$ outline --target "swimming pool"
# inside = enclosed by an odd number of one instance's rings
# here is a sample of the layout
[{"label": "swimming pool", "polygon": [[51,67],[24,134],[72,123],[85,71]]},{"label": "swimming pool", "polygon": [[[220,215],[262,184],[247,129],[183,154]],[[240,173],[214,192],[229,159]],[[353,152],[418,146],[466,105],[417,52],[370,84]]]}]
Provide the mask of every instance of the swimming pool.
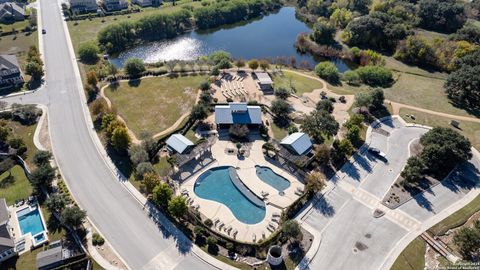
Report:
[{"label": "swimming pool", "polygon": [[272,170],[268,167],[259,166],[255,166],[256,168],[256,173],[259,178],[264,182],[273,187],[279,191],[283,191],[290,187],[290,181],[289,181],[283,177],[277,174]]},{"label": "swimming pool", "polygon": [[196,181],[194,188],[195,194],[201,198],[215,201],[223,204],[229,208],[237,219],[242,222],[248,224],[253,224],[261,222],[264,219],[266,211],[264,202],[254,194],[239,180],[233,167],[225,166],[221,166],[210,169],[201,174]]},{"label": "swimming pool", "polygon": [[32,234],[32,236],[39,234],[41,232],[45,231],[45,229],[38,208],[31,210],[28,208],[21,210],[17,212],[17,215],[21,231],[23,235],[30,233]]}]

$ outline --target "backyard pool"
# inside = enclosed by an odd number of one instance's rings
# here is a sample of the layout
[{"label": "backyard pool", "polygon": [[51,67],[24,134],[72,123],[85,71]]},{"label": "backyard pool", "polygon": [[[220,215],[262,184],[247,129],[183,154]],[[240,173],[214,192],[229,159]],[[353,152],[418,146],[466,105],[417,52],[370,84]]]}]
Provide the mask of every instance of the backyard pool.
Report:
[{"label": "backyard pool", "polygon": [[32,237],[35,246],[40,244],[46,241],[46,232],[44,224],[38,207],[34,208],[27,207],[17,212],[17,216],[18,222],[22,235],[26,235],[30,233]]},{"label": "backyard pool", "polygon": [[274,172],[270,168],[261,166],[255,166],[256,168],[256,173],[259,178],[264,182],[273,187],[279,191],[283,191],[290,187],[290,181],[279,175]]},{"label": "backyard pool", "polygon": [[242,222],[248,224],[253,224],[261,222],[264,218],[266,213],[264,202],[249,190],[239,179],[233,167],[225,166],[210,169],[200,175],[196,181],[194,188],[195,194],[201,198],[215,201],[223,204],[229,208],[237,219]]}]

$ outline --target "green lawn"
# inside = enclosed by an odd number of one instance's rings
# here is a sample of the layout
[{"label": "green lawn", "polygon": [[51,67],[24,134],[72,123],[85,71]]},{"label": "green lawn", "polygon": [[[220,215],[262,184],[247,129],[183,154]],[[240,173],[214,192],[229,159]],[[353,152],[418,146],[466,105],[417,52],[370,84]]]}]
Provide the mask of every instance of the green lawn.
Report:
[{"label": "green lawn", "polygon": [[446,218],[429,229],[434,235],[442,235],[450,229],[455,228],[464,224],[472,215],[480,210],[480,196],[478,196],[468,204],[456,212]]},{"label": "green lawn", "polygon": [[36,124],[34,125],[27,126],[23,125],[18,122],[14,121],[7,121],[7,126],[10,127],[15,135],[23,139],[27,147],[27,152],[23,155],[25,156],[25,160],[31,169],[34,165],[32,160],[34,155],[37,150],[33,142],[33,138],[35,130],[37,126]]},{"label": "green lawn", "polygon": [[[450,124],[452,118],[448,118],[430,114],[425,113],[413,110],[403,108],[399,110],[402,118],[403,118],[408,122],[416,123],[420,124],[434,127],[435,126],[449,127],[454,129]],[[460,126],[461,130],[455,129],[468,138],[472,144],[476,149],[480,149],[480,123],[461,121]],[[414,120],[405,117],[405,114],[413,114],[416,119]]]},{"label": "green lawn", "polygon": [[176,5],[172,7],[171,3],[166,2],[165,1],[161,7],[154,7],[142,8],[142,12],[128,14],[124,15],[108,16],[76,21],[79,24],[75,25],[75,21],[68,21],[67,23],[75,52],[76,52],[80,43],[96,40],[98,32],[104,27],[117,22],[131,20],[135,20],[147,15],[158,13],[169,13],[180,10],[184,6],[188,4],[195,8],[202,6],[200,1],[193,2],[190,0],[185,0],[183,1],[176,1]]},{"label": "green lawn", "polygon": [[29,22],[28,20],[25,20],[21,21],[17,21],[13,23],[9,24],[0,23],[0,28],[2,31],[3,32],[10,32],[14,29],[18,32],[22,31],[28,24],[29,26]]},{"label": "green lawn", "polygon": [[410,243],[402,252],[396,260],[390,270],[423,270],[425,265],[425,255],[426,243],[422,238],[418,237]]},{"label": "green lawn", "polygon": [[284,69],[283,74],[274,75],[273,79],[275,87],[284,87],[288,89],[292,86],[296,89],[296,93],[299,97],[304,93],[311,92],[315,89],[323,88],[323,83],[317,80],[302,76]]},{"label": "green lawn", "polygon": [[274,139],[278,140],[279,141],[286,137],[288,134],[287,130],[279,127],[273,122],[275,121],[268,121],[270,122],[271,130],[273,134]]},{"label": "green lawn", "polygon": [[5,198],[8,206],[14,204],[16,200],[28,198],[32,193],[33,189],[22,167],[18,165],[16,165],[10,170],[14,180],[10,184],[4,183],[7,179],[9,172],[7,171],[0,175],[0,181],[1,185],[0,190],[0,198]]},{"label": "green lawn", "polygon": [[[139,135],[142,131],[146,131],[155,134],[162,131],[171,126],[185,113],[188,113],[194,105],[197,93],[197,86],[207,77],[201,76],[186,76],[177,78],[161,77],[147,78],[130,82],[122,82],[115,88],[110,86],[105,89],[105,95],[112,101],[112,105],[117,109],[119,114],[126,122],[128,126],[135,134]],[[183,90],[190,87],[188,92]]]},{"label": "green lawn", "polygon": [[167,162],[167,158],[165,157],[161,157],[157,163],[153,164],[154,168],[159,175],[162,176],[167,176],[171,168],[171,165]]}]

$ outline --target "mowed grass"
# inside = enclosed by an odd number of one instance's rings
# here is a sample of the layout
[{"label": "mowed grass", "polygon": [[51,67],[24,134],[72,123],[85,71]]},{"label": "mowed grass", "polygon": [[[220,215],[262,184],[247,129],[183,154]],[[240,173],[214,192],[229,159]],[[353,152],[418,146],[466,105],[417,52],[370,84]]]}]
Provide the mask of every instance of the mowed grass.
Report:
[{"label": "mowed grass", "polygon": [[462,225],[474,214],[480,210],[480,196],[478,196],[468,204],[456,212],[446,218],[429,229],[434,235],[442,235],[446,233],[450,229],[458,227]]},{"label": "mowed grass", "polygon": [[28,198],[32,193],[33,189],[22,167],[18,165],[16,165],[10,169],[11,175],[14,179],[12,183],[6,184],[4,183],[9,175],[9,172],[7,171],[0,175],[0,184],[1,182],[0,191],[0,198],[5,198],[8,206],[14,204],[16,200]]},{"label": "mowed grass", "polygon": [[[201,7],[201,2],[197,1],[193,2],[190,0],[186,0],[182,1],[176,1],[176,5],[173,7],[171,3],[165,2],[159,7],[154,7],[142,8],[142,12],[121,15],[101,17],[97,17],[90,19],[74,21],[68,21],[67,23],[72,41],[75,52],[78,52],[78,46],[82,43],[96,40],[98,32],[103,28],[109,25],[130,20],[136,20],[144,16],[161,13],[171,13],[180,10],[184,6],[188,5],[194,8]],[[79,23],[76,26],[75,23]]]},{"label": "mowed grass", "polygon": [[21,21],[17,21],[13,23],[5,24],[6,23],[1,24],[0,22],[0,26],[3,32],[12,32],[14,28],[17,32],[18,32],[22,31],[25,27],[29,25],[29,21],[28,20],[25,20]]},{"label": "mowed grass", "polygon": [[[35,153],[37,150],[36,146],[34,145],[33,138],[37,125],[36,124],[32,125],[23,125],[18,122],[14,121],[7,121],[7,125],[10,129],[11,127],[12,132],[14,135],[14,137],[18,137],[22,138],[27,148],[27,150],[25,154],[24,155],[24,160],[25,160],[31,169],[34,166],[33,161],[33,157]],[[10,138],[12,137],[11,135]]]},{"label": "mowed grass", "polygon": [[282,87],[289,89],[293,86],[296,90],[296,95],[300,96],[304,93],[311,92],[316,89],[320,89],[324,86],[322,82],[314,79],[303,76],[287,70],[283,70],[283,74],[278,74],[273,77],[274,84],[275,88]]},{"label": "mowed grass", "polygon": [[109,98],[121,117],[126,121],[128,127],[137,135],[144,131],[155,134],[164,130],[171,126],[184,114],[189,112],[195,103],[199,85],[202,80],[207,78],[203,76],[185,76],[176,78],[162,77],[147,78],[130,82],[120,82],[117,87],[110,86],[105,89],[105,95]]},{"label": "mowed grass", "polygon": [[396,260],[390,270],[423,270],[425,265],[425,257],[426,243],[422,238],[418,237],[412,241],[402,252]]},{"label": "mowed grass", "polygon": [[[438,126],[451,128],[456,130],[469,139],[472,144],[476,149],[480,149],[480,123],[470,122],[464,121],[460,121],[460,129],[456,129],[450,125],[450,121],[455,119],[453,118],[448,118],[440,116],[430,114],[414,110],[402,108],[400,111],[400,116],[406,120],[407,122],[416,123],[433,127]],[[416,118],[415,120],[405,117],[405,114],[413,114]]]},{"label": "mowed grass", "polygon": [[400,74],[396,83],[390,88],[384,90],[386,98],[395,102],[406,104],[431,110],[455,115],[468,116],[473,116],[464,110],[453,106],[445,93],[443,85],[444,85],[445,80],[441,79],[437,79],[414,75],[404,73]]}]

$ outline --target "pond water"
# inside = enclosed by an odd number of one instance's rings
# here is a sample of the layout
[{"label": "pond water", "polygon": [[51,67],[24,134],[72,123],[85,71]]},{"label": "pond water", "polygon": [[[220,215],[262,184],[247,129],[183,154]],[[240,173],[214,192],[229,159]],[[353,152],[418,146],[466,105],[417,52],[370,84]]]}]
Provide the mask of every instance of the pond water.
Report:
[{"label": "pond water", "polygon": [[[134,57],[143,59],[147,63],[153,63],[166,60],[194,60],[218,50],[224,50],[230,52],[234,58],[242,58],[246,59],[259,58],[295,57],[297,62],[306,61],[313,67],[319,60],[308,54],[302,54],[297,51],[294,45],[298,34],[312,32],[309,27],[295,17],[295,9],[291,7],[285,7],[276,12],[258,19],[240,23],[221,28],[204,31],[196,30],[172,39],[153,42],[137,46],[121,53],[115,58],[111,58],[111,62],[120,68],[128,58]],[[333,61],[341,73],[349,69],[348,65],[339,59]]]}]

